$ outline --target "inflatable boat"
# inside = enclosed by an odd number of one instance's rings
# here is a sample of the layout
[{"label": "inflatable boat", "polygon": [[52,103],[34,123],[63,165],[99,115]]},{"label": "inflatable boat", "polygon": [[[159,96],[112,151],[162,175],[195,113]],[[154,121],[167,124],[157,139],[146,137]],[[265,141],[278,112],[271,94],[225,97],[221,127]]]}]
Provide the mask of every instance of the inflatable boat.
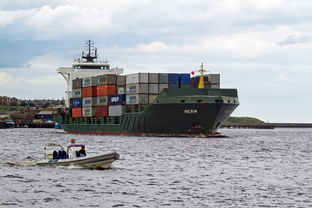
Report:
[{"label": "inflatable boat", "polygon": [[79,150],[83,145],[77,144],[68,146],[67,152],[59,145],[50,144],[49,147],[56,146],[58,147],[58,152],[56,149],[52,150],[45,147],[45,154],[44,159],[37,162],[36,165],[43,166],[78,166],[86,168],[95,169],[105,169],[110,168],[112,163],[118,159],[119,159],[119,154],[114,151],[108,151],[93,155],[83,155],[79,154]]}]

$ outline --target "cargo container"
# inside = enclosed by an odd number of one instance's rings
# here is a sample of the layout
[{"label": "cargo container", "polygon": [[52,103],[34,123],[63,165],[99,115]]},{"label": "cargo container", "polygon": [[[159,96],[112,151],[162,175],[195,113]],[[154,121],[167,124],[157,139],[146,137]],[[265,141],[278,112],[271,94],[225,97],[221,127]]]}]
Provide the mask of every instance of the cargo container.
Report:
[{"label": "cargo container", "polygon": [[65,114],[69,116],[73,115],[72,114],[72,108],[66,108],[65,110]]},{"label": "cargo container", "polygon": [[208,81],[212,84],[212,83],[216,84],[220,84],[220,74],[208,74],[207,77],[208,77]]},{"label": "cargo container", "polygon": [[118,95],[109,95],[108,98],[108,105],[121,105],[125,104],[125,95],[120,95],[116,94]]},{"label": "cargo container", "polygon": [[157,84],[159,83],[159,73],[148,73],[148,83],[152,83]]},{"label": "cargo container", "polygon": [[147,104],[148,102],[148,94],[136,94],[134,95],[127,95],[126,98],[126,103],[127,105],[136,104]]},{"label": "cargo container", "polygon": [[82,86],[82,79],[77,78],[73,80],[72,83],[72,89],[80,89]]},{"label": "cargo container", "polygon": [[125,86],[126,84],[126,76],[117,76],[117,86]]},{"label": "cargo container", "polygon": [[113,95],[117,93],[117,90],[116,85],[99,85],[101,86],[97,86],[97,96]]},{"label": "cargo container", "polygon": [[108,96],[100,96],[96,97],[97,99],[97,104],[95,105],[100,106],[107,106],[108,104]]},{"label": "cargo container", "polygon": [[83,97],[82,100],[82,107],[89,107],[96,106],[97,104],[97,97]]},{"label": "cargo container", "polygon": [[142,83],[138,84],[138,83],[134,84],[127,84],[126,87],[126,93],[127,95],[138,94],[147,94],[148,92],[148,84]]},{"label": "cargo container", "polygon": [[82,106],[82,99],[80,98],[71,98],[70,101],[70,107],[75,108],[81,108]]},{"label": "cargo container", "polygon": [[148,83],[148,73],[136,73],[134,74],[130,74],[126,75],[126,83],[127,85],[130,84],[144,83]]},{"label": "cargo container", "polygon": [[108,115],[111,116],[122,116],[123,112],[122,114],[122,105],[117,105],[113,106],[108,106]]},{"label": "cargo container", "polygon": [[82,87],[86,87],[97,86],[97,77],[85,77],[87,78],[82,78]]},{"label": "cargo container", "polygon": [[179,74],[168,74],[168,81],[169,85],[172,84],[179,84]]},{"label": "cargo container", "polygon": [[180,88],[191,88],[191,84],[180,84]]},{"label": "cargo container", "polygon": [[75,118],[80,118],[82,115],[82,108],[72,108],[72,117]]},{"label": "cargo container", "polygon": [[117,86],[117,94],[122,94],[120,95],[125,94],[125,87],[123,86]]},{"label": "cargo container", "polygon": [[153,103],[158,96],[158,94],[149,94],[148,97],[148,103]]},{"label": "cargo container", "polygon": [[97,95],[97,87],[95,86],[92,86],[88,87],[83,87],[82,90],[82,97],[93,97]]},{"label": "cargo container", "polygon": [[72,92],[72,98],[80,98],[81,96],[81,94],[82,90],[80,89],[73,89]]},{"label": "cargo container", "polygon": [[179,84],[177,83],[169,83],[168,86],[168,88],[179,88]]},{"label": "cargo container", "polygon": [[160,73],[159,76],[159,84],[168,84],[168,74],[166,73]]},{"label": "cargo container", "polygon": [[117,76],[114,74],[106,74],[108,75],[103,75],[97,76],[97,84],[98,86],[103,85],[116,85],[117,80]]},{"label": "cargo container", "polygon": [[168,88],[168,84],[159,84],[159,94],[163,89]]},{"label": "cargo container", "polygon": [[96,109],[96,116],[99,117],[104,117],[108,116],[108,106],[97,106]]},{"label": "cargo container", "polygon": [[182,84],[190,84],[191,80],[190,78],[190,74],[179,74],[179,83]]},{"label": "cargo container", "polygon": [[155,94],[159,93],[159,85],[157,84],[150,84],[149,82],[148,87],[148,93],[151,94]]},{"label": "cargo container", "polygon": [[82,110],[82,117],[91,117],[96,116],[96,107],[83,107]]},{"label": "cargo container", "polygon": [[211,83],[210,88],[213,89],[219,89],[220,87],[220,83]]}]

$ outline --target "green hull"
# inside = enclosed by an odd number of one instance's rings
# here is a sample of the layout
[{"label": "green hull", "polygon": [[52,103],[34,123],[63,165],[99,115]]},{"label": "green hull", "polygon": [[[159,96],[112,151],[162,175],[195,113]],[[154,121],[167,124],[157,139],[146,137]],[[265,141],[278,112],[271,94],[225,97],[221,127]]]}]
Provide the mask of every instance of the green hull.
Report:
[{"label": "green hull", "polygon": [[68,116],[61,116],[60,114],[56,117],[56,121],[61,124],[62,128],[67,132],[72,133],[103,134],[130,135],[157,136],[197,136],[201,137],[220,136],[215,132],[231,114],[238,105],[237,89],[179,89],[166,89],[162,91],[156,100],[152,104],[144,105],[144,110],[137,112],[126,112],[120,117],[94,118],[79,118],[74,119]]}]

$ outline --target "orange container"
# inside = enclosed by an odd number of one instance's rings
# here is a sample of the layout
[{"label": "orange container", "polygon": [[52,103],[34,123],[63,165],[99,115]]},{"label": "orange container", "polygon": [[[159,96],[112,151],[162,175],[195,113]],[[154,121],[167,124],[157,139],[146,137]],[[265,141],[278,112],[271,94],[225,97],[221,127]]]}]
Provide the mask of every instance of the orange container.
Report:
[{"label": "orange container", "polygon": [[97,106],[96,109],[96,116],[99,117],[103,117],[108,116],[108,107],[106,106]]},{"label": "orange container", "polygon": [[91,97],[96,96],[97,92],[97,87],[95,86],[91,86],[89,87],[83,87],[82,90],[82,97]]},{"label": "orange container", "polygon": [[97,86],[97,96],[101,96],[112,95],[117,94],[117,89],[116,85],[99,85],[101,86]]},{"label": "orange container", "polygon": [[73,118],[77,118],[82,117],[82,108],[72,108],[72,116]]}]

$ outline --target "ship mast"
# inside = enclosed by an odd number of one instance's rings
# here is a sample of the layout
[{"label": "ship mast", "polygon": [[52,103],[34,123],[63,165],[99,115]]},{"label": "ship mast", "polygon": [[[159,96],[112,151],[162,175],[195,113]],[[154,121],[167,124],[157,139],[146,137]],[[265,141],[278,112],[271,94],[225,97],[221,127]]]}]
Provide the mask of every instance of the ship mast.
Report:
[{"label": "ship mast", "polygon": [[204,87],[204,74],[206,71],[205,69],[204,71],[203,64],[202,62],[200,70],[197,72],[200,72],[200,78],[198,86],[198,89],[203,89]]},{"label": "ship mast", "polygon": [[86,60],[86,62],[94,62],[94,59],[97,59],[97,48],[94,47],[94,42],[90,40],[89,39],[86,43],[87,47],[87,51],[88,51],[86,55],[85,56],[85,51],[82,52],[82,58]]}]

